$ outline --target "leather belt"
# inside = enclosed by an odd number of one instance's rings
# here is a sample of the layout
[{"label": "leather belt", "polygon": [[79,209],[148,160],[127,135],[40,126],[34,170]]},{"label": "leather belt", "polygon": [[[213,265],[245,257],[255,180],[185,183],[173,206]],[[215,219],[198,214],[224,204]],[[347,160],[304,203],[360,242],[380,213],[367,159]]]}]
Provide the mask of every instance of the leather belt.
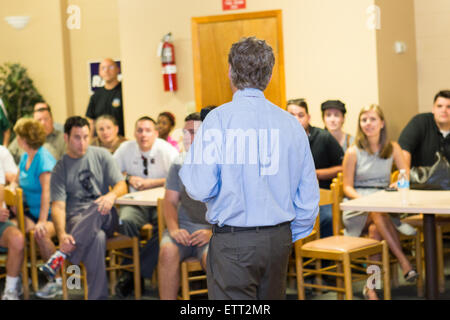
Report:
[{"label": "leather belt", "polygon": [[241,227],[224,225],[225,226],[220,227],[217,225],[213,225],[213,233],[228,233],[232,232],[251,231],[257,231],[265,229],[275,228],[283,226],[291,223],[291,221],[287,221],[276,225],[268,226],[245,227]]}]

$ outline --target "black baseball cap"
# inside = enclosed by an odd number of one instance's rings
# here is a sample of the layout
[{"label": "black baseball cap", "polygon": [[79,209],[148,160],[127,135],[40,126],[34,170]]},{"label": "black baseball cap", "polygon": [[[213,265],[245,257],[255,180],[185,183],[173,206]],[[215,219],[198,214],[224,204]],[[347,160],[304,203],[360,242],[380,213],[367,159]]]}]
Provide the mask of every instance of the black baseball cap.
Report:
[{"label": "black baseball cap", "polygon": [[345,104],[339,100],[327,100],[321,104],[321,108],[322,112],[323,112],[328,109],[336,109],[340,110],[344,115],[346,112]]}]

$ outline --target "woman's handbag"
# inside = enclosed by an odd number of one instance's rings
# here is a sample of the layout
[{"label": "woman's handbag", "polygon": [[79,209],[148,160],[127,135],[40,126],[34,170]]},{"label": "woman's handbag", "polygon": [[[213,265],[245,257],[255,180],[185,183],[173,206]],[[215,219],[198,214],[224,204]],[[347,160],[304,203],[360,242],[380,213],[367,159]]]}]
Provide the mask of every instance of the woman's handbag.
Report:
[{"label": "woman's handbag", "polygon": [[436,152],[437,160],[432,166],[426,166],[412,167],[410,171],[410,189],[427,190],[450,190],[450,165],[447,159],[439,151]]}]

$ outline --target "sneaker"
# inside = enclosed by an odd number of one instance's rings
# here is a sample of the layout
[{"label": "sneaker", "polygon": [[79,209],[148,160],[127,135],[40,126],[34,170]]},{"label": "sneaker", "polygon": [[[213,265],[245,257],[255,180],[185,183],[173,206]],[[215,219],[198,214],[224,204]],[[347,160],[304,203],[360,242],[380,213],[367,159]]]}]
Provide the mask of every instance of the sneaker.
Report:
[{"label": "sneaker", "polygon": [[17,290],[5,290],[2,296],[2,300],[19,300],[19,295]]},{"label": "sneaker", "polygon": [[49,299],[54,298],[57,296],[61,296],[63,292],[62,291],[62,283],[61,283],[57,281],[49,281],[42,289],[36,292],[36,296],[43,299]]},{"label": "sneaker", "polygon": [[65,256],[63,253],[58,250],[52,255],[46,263],[39,268],[39,270],[45,273],[49,279],[49,280],[53,280],[55,277],[57,272],[64,262]]}]

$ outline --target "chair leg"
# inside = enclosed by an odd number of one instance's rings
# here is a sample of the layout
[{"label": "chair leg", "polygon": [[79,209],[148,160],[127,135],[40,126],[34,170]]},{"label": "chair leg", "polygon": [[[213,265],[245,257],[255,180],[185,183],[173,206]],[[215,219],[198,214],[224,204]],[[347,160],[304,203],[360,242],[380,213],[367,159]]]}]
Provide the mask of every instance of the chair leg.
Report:
[{"label": "chair leg", "polygon": [[344,272],[345,292],[346,301],[347,300],[353,300],[352,280],[351,269],[351,263],[349,254],[344,254],[343,264]]},{"label": "chair leg", "polygon": [[34,232],[33,230],[29,232],[30,250],[30,266],[32,283],[32,287],[34,292],[37,292],[39,289],[38,279],[37,264],[37,263],[36,242],[34,238]]},{"label": "chair leg", "polygon": [[66,261],[63,262],[61,269],[62,286],[63,296],[63,300],[68,300],[68,293],[67,282],[66,265]]},{"label": "chair leg", "polygon": [[397,262],[390,264],[391,270],[390,270],[392,275],[391,277],[392,287],[395,288],[399,287],[399,283],[398,266]]},{"label": "chair leg", "polygon": [[182,299],[185,300],[190,300],[189,287],[188,275],[187,266],[186,262],[182,262],[181,267],[181,281]]},{"label": "chair leg", "polygon": [[444,266],[444,258],[443,245],[442,230],[441,226],[437,225],[436,226],[436,248],[438,276],[439,292],[442,293],[445,291],[445,285]]},{"label": "chair leg", "polygon": [[305,289],[304,285],[303,268],[303,258],[300,256],[295,258],[296,270],[297,287],[298,295],[298,300],[305,300]]},{"label": "chair leg", "polygon": [[141,293],[142,287],[141,289],[140,274],[140,269],[139,248],[139,243],[137,237],[133,237],[133,259],[134,279],[135,299],[138,300],[142,299],[141,298]]},{"label": "chair leg", "polygon": [[[322,263],[321,259],[316,259],[315,268],[318,272],[322,267]],[[322,285],[323,281],[322,280],[322,276],[321,274],[317,274],[316,278],[316,282],[318,285]],[[318,294],[322,293],[323,291],[322,289],[318,288],[316,290]]]},{"label": "chair leg", "polygon": [[115,250],[110,250],[109,253],[109,265],[111,269],[110,272],[110,280],[109,278],[110,291],[113,296],[115,295],[115,285],[117,281],[117,272],[115,268],[116,266],[116,261]]},{"label": "chair leg", "polygon": [[87,274],[86,269],[83,263],[80,263],[81,273],[83,276],[82,275],[84,290],[84,299],[87,300],[88,300],[88,289],[89,291],[87,280]]},{"label": "chair leg", "polygon": [[[339,277],[336,277],[336,284],[338,288],[344,288],[344,282],[341,276],[337,276]],[[342,262],[340,261],[336,261],[336,271],[339,273],[343,273],[343,269]],[[342,292],[338,292],[337,294],[337,298],[338,300],[342,300],[344,299],[344,295]]]},{"label": "chair leg", "polygon": [[415,249],[416,267],[419,277],[418,275],[417,284],[417,293],[418,297],[423,297],[424,295],[424,287],[422,261],[421,234],[418,229],[416,234],[415,241]]},{"label": "chair leg", "polygon": [[382,259],[383,275],[384,299],[387,300],[391,300],[391,296],[390,277],[390,265],[389,250],[387,244],[385,240],[383,240],[382,243]]},{"label": "chair leg", "polygon": [[[24,299],[27,300],[29,299],[29,284],[28,269],[27,260],[25,256],[24,262],[22,268],[22,282]],[[25,253],[26,255],[26,252]]]}]

